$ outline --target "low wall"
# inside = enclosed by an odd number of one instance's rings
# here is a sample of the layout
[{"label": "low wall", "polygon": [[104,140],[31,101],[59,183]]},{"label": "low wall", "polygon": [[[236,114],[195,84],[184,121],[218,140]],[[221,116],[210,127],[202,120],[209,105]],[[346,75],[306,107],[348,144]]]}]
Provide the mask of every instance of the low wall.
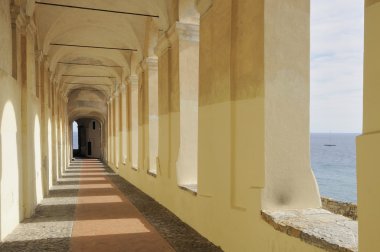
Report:
[{"label": "low wall", "polygon": [[357,220],[357,205],[353,204],[354,203],[343,202],[337,201],[329,198],[325,198],[321,197],[322,203],[322,207],[327,210],[336,214],[339,214],[345,216],[354,220]]}]

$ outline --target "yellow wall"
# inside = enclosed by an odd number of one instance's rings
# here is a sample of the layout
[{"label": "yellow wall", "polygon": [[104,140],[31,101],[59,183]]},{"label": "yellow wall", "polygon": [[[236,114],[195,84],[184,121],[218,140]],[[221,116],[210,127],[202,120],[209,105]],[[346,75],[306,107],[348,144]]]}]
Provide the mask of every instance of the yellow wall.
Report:
[{"label": "yellow wall", "polygon": [[380,77],[380,31],[379,27],[380,23],[380,0],[366,0],[365,17],[364,72],[364,93],[363,134],[357,138],[357,168],[358,190],[358,207],[359,229],[359,251],[378,251],[378,234],[377,230],[380,224],[380,211],[379,213],[380,203],[379,199],[380,187],[379,181],[380,175],[380,159],[379,155],[380,145],[380,118],[379,114],[380,102],[380,87],[379,83]]},{"label": "yellow wall", "polygon": [[20,85],[7,73],[0,69],[0,82],[1,86],[0,99],[0,121],[1,125],[0,146],[0,172],[1,186],[0,190],[1,198],[0,209],[1,220],[0,233],[2,239],[15,228],[15,227],[22,219],[23,214],[22,209],[22,193],[19,192],[22,190],[22,180],[18,179],[22,176],[23,170],[22,172],[21,133],[21,100]]},{"label": "yellow wall", "polygon": [[[125,90],[108,104],[107,162],[115,171],[162,204],[203,235],[226,251],[255,251],[304,252],[321,250],[278,231],[261,219],[260,211],[264,208],[316,207],[320,206],[318,190],[310,168],[308,151],[309,57],[309,1],[297,0],[218,0],[201,16],[199,54],[194,52],[184,57],[183,50],[192,45],[173,39],[162,31],[164,38],[158,43],[167,44],[158,54],[158,111],[159,115],[158,144],[159,165],[156,178],[148,174],[149,151],[148,75],[144,66],[132,67],[132,76]],[[35,51],[39,49],[34,40],[36,33],[30,18],[21,19],[29,29],[17,32],[17,42],[12,41],[9,11],[9,0],[0,1],[0,86],[0,165],[1,175],[0,228],[2,240],[25,217],[30,216],[46,190],[47,180],[51,184],[57,179],[71,157],[66,100],[62,98],[59,82],[50,76],[46,67],[44,82],[50,88],[42,89],[43,95],[36,95]],[[376,150],[380,149],[380,120],[377,112],[379,88],[378,64],[380,39],[377,26],[380,22],[380,4],[378,0],[367,1],[366,14],[366,45],[364,135],[358,138],[358,183],[361,250],[373,252],[378,221],[376,194],[380,191],[376,178],[380,175],[376,168],[380,162]],[[195,195],[178,187],[177,163],[179,156],[181,133],[180,103],[181,97],[181,67],[185,66],[187,56],[190,63],[199,60],[199,80],[192,75],[192,85],[198,85],[198,120],[195,124],[198,134],[196,169],[198,173],[198,193]],[[198,21],[189,1],[180,1],[179,21],[193,25]],[[132,149],[137,150],[137,170],[132,169]],[[137,141],[132,141],[133,122],[137,122]],[[137,111],[135,121],[131,121],[131,111],[135,107]],[[17,45],[17,54],[12,55],[12,45]],[[131,89],[135,89],[136,99],[131,99]],[[126,106],[120,106],[121,98],[125,96]],[[20,34],[28,36],[23,45]],[[51,109],[46,106],[46,99],[51,100]],[[13,64],[16,55],[18,65]],[[126,116],[125,123],[119,120]],[[297,25],[297,33],[292,30]],[[49,60],[43,57],[39,61]]]},{"label": "yellow wall", "polygon": [[[264,146],[270,142],[265,132],[265,118],[274,118],[277,114],[265,109],[264,105],[268,94],[272,100],[280,97],[283,91],[288,95],[298,85],[301,96],[287,110],[283,107],[279,108],[280,113],[284,113],[281,125],[273,121],[271,127],[278,130],[287,122],[291,125],[285,140],[299,137],[298,146],[290,149],[288,158],[293,157],[292,161],[303,175],[295,178],[292,183],[299,182],[296,186],[309,185],[298,197],[290,195],[285,207],[298,206],[319,207],[319,196],[309,163],[308,144],[308,73],[308,46],[302,48],[307,53],[281,65],[292,64],[299,59],[301,76],[297,82],[274,83],[271,91],[265,94],[265,70],[275,73],[280,71],[276,67],[268,68],[264,64],[264,57],[274,60],[276,55],[270,54],[265,55],[265,45],[273,45],[265,41],[263,30],[275,28],[264,26],[264,0],[244,1],[219,0],[201,17],[200,26],[199,118],[198,126],[198,194],[195,195],[178,187],[177,165],[180,141],[180,63],[181,51],[178,40],[170,40],[170,47],[159,51],[159,152],[160,166],[157,177],[150,176],[144,161],[149,158],[147,135],[146,103],[139,101],[139,166],[137,170],[132,169],[130,159],[120,171],[120,175],[158,201],[207,238],[227,251],[293,251],[322,251],[317,248],[275,230],[260,217],[262,206],[262,190],[265,186],[265,170],[268,164],[268,156]],[[266,8],[278,15],[284,15],[275,22],[290,18],[292,22],[305,22],[304,26],[297,38],[308,44],[309,35],[308,30],[309,5],[301,1],[282,6],[287,10],[282,14],[276,6],[282,1],[270,0]],[[147,80],[144,73],[139,73],[139,82],[141,86],[140,97],[146,97]],[[298,108],[302,110],[296,123],[291,124],[294,117],[288,117],[291,111]],[[272,141],[271,143],[282,144],[281,148],[288,145],[288,141]],[[287,46],[295,50],[291,40],[281,50],[285,51]],[[274,85],[284,85],[277,93]],[[167,43],[166,38],[161,38],[160,43]],[[272,155],[269,159],[276,159],[278,155]],[[290,73],[292,77],[297,77],[297,73]],[[137,106],[132,102],[128,102],[129,106]],[[117,172],[113,164],[109,162],[110,166]],[[281,31],[271,30],[275,34]],[[302,155],[295,155],[300,150]],[[291,26],[284,30],[289,32]],[[253,14],[247,10],[255,10]],[[282,168],[276,163],[277,169]],[[199,56],[194,53],[192,57]],[[127,113],[127,107],[123,113]]]},{"label": "yellow wall", "polygon": [[[32,215],[36,206],[47,192],[48,183],[52,184],[54,169],[52,163],[53,154],[57,149],[52,140],[55,123],[52,119],[47,103],[43,102],[45,97],[49,97],[48,88],[42,88],[50,85],[48,78],[47,68],[40,69],[37,65],[44,65],[46,58],[40,57],[38,47],[35,40],[36,30],[32,18],[27,16],[28,8],[15,6],[15,13],[19,13],[11,24],[10,0],[0,1],[0,53],[1,57],[0,64],[0,184],[0,241],[12,231],[21,220]],[[63,157],[67,153],[61,152],[57,158]],[[49,118],[51,123],[50,132],[48,130],[48,122]],[[50,146],[50,152],[46,153]]]}]

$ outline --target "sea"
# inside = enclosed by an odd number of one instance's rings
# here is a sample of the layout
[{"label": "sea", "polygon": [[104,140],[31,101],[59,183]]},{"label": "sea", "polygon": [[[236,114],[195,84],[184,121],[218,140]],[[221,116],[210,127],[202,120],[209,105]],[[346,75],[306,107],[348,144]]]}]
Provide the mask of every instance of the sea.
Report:
[{"label": "sea", "polygon": [[311,133],[311,165],[318,184],[321,196],[330,198],[341,201],[356,203],[357,201],[356,165],[356,149],[355,138],[360,134],[348,133]]}]

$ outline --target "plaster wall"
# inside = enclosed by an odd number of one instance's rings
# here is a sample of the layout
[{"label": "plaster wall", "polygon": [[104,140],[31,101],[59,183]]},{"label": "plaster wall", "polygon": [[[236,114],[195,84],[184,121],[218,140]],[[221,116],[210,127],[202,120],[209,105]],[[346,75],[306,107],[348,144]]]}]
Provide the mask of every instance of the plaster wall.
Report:
[{"label": "plaster wall", "polygon": [[41,164],[41,146],[40,139],[41,135],[40,126],[40,102],[36,95],[36,86],[35,41],[33,35],[30,30],[27,29],[25,36],[25,46],[23,43],[21,49],[23,55],[22,60],[24,60],[25,71],[23,77],[21,102],[22,100],[22,110],[21,110],[23,129],[22,145],[23,149],[22,153],[23,157],[24,181],[23,179],[24,195],[24,205],[25,217],[28,217],[32,215],[37,204],[41,201],[43,197]]},{"label": "plaster wall", "polygon": [[[0,236],[1,240],[14,229],[19,222],[32,215],[36,206],[42,199],[47,190],[49,181],[54,182],[53,174],[52,155],[56,149],[52,141],[53,124],[51,113],[44,101],[45,97],[48,97],[47,86],[47,68],[35,68],[44,62],[42,58],[37,58],[36,52],[35,31],[32,18],[27,17],[23,9],[16,5],[15,11],[20,13],[15,20],[17,24],[13,24],[13,40],[12,35],[9,1],[5,0],[0,2],[0,53],[1,57],[0,66],[0,145],[0,178],[1,182],[0,191]],[[33,11],[28,10],[28,14],[32,15]]]},{"label": "plaster wall", "polygon": [[12,231],[22,218],[23,214],[22,209],[22,181],[18,178],[22,177],[22,158],[20,145],[21,141],[21,89],[19,83],[11,76],[12,72],[12,44],[11,29],[10,2],[7,0],[0,3],[0,55],[2,56],[0,62],[0,155],[0,241]]},{"label": "plaster wall", "polygon": [[[200,23],[200,44],[199,101],[198,142],[198,194],[196,195],[178,188],[177,162],[181,137],[180,116],[180,98],[181,94],[179,60],[181,56],[180,44],[171,42],[170,47],[159,54],[159,150],[160,166],[157,177],[150,176],[144,168],[143,160],[147,158],[148,152],[139,152],[150,146],[140,146],[146,144],[141,133],[134,135],[134,124],[137,118],[140,126],[138,130],[142,130],[143,114],[142,103],[135,101],[140,98],[132,84],[132,130],[132,157],[139,156],[137,171],[133,169],[129,162],[122,176],[162,204],[203,235],[226,251],[320,251],[322,250],[275,230],[261,219],[260,212],[263,206],[262,190],[266,187],[264,173],[270,163],[268,159],[277,159],[277,153],[266,156],[265,145],[275,140],[266,137],[264,123],[270,123],[271,131],[279,131],[281,124],[275,127],[273,119],[277,115],[292,128],[286,138],[300,137],[299,145],[288,151],[294,153],[290,162],[306,172],[303,178],[311,184],[311,189],[299,198],[305,197],[304,206],[319,206],[318,194],[308,161],[308,143],[305,139],[308,127],[308,117],[307,108],[302,108],[299,117],[290,117],[280,114],[288,111],[280,106],[281,100],[267,109],[264,105],[277,97],[282,93],[289,94],[300,92],[301,100],[294,102],[289,109],[298,109],[300,103],[309,102],[305,96],[308,91],[308,67],[300,67],[300,77],[293,73],[292,79],[283,84],[271,81],[267,83],[265,79],[265,71],[275,73],[282,72],[276,66],[264,66],[264,57],[272,61],[277,60],[274,55],[267,52],[274,41],[265,42],[264,33],[265,28],[275,35],[285,36],[280,32],[264,25],[264,13],[278,17],[274,22],[281,22],[285,19],[290,22],[305,23],[297,38],[308,44],[308,5],[302,1],[292,2],[288,1],[284,6],[286,11],[282,13],[276,7],[282,1],[242,1],[221,0],[214,2],[211,8],[202,15]],[[296,58],[304,63],[308,60],[308,54]],[[301,200],[296,200],[289,205],[300,206]],[[288,146],[288,141],[280,142],[281,148]],[[293,48],[299,44],[291,45],[291,40],[285,44]],[[137,111],[133,111],[135,103],[139,104]],[[281,61],[285,66],[293,63]],[[284,168],[276,163],[278,169]],[[300,150],[302,155],[295,154]],[[266,84],[269,89],[265,92]],[[253,14],[249,10],[255,10]],[[138,150],[139,154],[133,153]]]},{"label": "plaster wall", "polygon": [[[68,128],[72,118],[93,112],[107,124],[108,138],[103,138],[110,167],[162,204],[203,235],[226,251],[258,251],[305,252],[321,250],[276,230],[260,218],[261,209],[320,207],[318,189],[310,169],[308,149],[308,106],[309,2],[300,0],[214,0],[211,8],[205,8],[200,20],[200,44],[173,39],[160,41],[167,46],[158,53],[158,135],[157,142],[150,141],[149,98],[149,74],[141,68],[128,87],[125,106],[119,97],[108,104],[108,123],[105,100],[94,96],[80,97],[67,106],[57,82],[49,83],[52,89],[52,108],[45,114],[40,105],[44,100],[36,96],[35,45],[32,26],[28,28],[27,38],[16,44],[21,47],[18,68],[22,78],[16,80],[11,77],[12,63],[9,58],[10,20],[6,15],[0,17],[0,42],[0,54],[7,57],[0,64],[0,85],[8,92],[0,92],[1,129],[0,142],[0,196],[0,234],[2,238],[12,230],[22,218],[30,216],[43,195],[43,182],[50,173],[50,183],[57,179],[68,163],[70,136]],[[378,71],[369,71],[366,77],[368,102],[365,106],[365,135],[358,139],[359,189],[359,201],[363,215],[376,216],[372,195],[377,193],[375,165],[380,163],[375,152],[380,147],[377,133],[380,129],[374,108],[380,104],[371,96],[380,90],[375,86]],[[193,157],[191,168],[195,168],[199,192],[195,194],[179,188],[178,160]],[[367,236],[361,243],[365,251],[374,250],[376,222],[371,217],[363,218],[361,232]],[[198,13],[194,13],[193,1],[188,0],[179,2],[179,22],[199,24]],[[378,61],[378,37],[369,25],[366,46],[374,52],[365,59],[372,65]],[[147,174],[149,160],[154,156],[149,150],[152,143],[158,143],[157,177]],[[378,23],[378,0],[372,0],[367,3],[368,21]],[[191,142],[195,151],[194,156],[180,155],[183,142]],[[199,63],[199,77],[185,65]],[[9,1],[1,1],[0,13],[9,12]],[[49,173],[43,173],[44,158],[48,156],[53,162],[49,162]],[[126,139],[122,133],[124,115],[128,115]],[[194,118],[185,116],[193,111],[188,108],[194,108],[198,114]],[[92,125],[87,121],[86,126],[91,136]],[[124,165],[124,140],[127,151]],[[48,137],[40,133],[48,128]]]},{"label": "plaster wall", "polygon": [[380,99],[380,87],[379,83],[380,75],[380,34],[379,30],[380,18],[380,0],[367,0],[365,10],[364,66],[364,83],[363,98],[364,102],[363,121],[363,134],[357,138],[357,172],[358,194],[359,244],[359,251],[376,251],[378,248],[378,239],[377,230],[380,224],[380,214],[378,210],[380,207],[380,202],[378,201],[380,189],[379,181],[380,173],[379,169],[380,165],[380,160],[378,152],[380,148],[380,119],[379,115]]},{"label": "plaster wall", "polygon": [[267,0],[264,7],[264,56],[265,104],[265,185],[263,193],[263,209],[321,208],[319,190],[310,165],[310,128],[309,124],[310,84],[310,24],[309,20],[310,14],[310,1],[299,0],[289,1]]},{"label": "plaster wall", "polygon": [[0,132],[0,178],[1,182],[0,193],[1,198],[0,205],[0,241],[14,229],[23,218],[23,185],[22,176],[23,172],[22,167],[21,136],[21,88],[18,82],[0,68],[0,83],[1,87],[0,98],[0,117],[1,127]]}]

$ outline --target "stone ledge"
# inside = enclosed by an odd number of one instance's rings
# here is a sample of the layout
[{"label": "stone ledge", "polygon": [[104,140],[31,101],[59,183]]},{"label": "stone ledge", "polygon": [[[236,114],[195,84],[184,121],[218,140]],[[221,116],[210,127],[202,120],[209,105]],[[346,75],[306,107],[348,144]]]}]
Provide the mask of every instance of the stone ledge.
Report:
[{"label": "stone ledge", "polygon": [[354,220],[357,220],[357,205],[353,204],[353,203],[337,201],[329,198],[326,198],[322,197],[321,200],[323,209],[325,209],[333,213],[342,215]]},{"label": "stone ledge", "polygon": [[179,187],[183,190],[187,191],[195,195],[197,195],[197,184],[188,184],[184,185],[179,185]]},{"label": "stone ledge", "polygon": [[277,230],[285,233],[291,236],[298,238],[305,242],[329,251],[352,252],[358,252],[358,223],[346,217],[332,213],[323,209],[303,209],[301,210],[287,210],[269,211],[263,210],[261,214],[264,220],[274,227]]},{"label": "stone ledge", "polygon": [[149,175],[155,178],[157,177],[157,173],[153,172],[148,170],[147,173]]}]

